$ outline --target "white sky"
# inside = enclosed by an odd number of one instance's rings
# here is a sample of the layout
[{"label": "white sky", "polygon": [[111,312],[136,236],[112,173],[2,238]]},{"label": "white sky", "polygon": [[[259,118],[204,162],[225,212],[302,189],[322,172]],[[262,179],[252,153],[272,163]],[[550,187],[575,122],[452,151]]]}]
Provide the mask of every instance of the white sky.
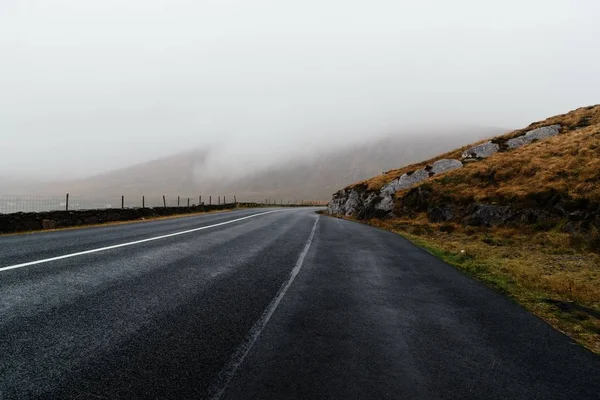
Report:
[{"label": "white sky", "polygon": [[364,140],[369,135],[401,131],[401,126],[426,126],[445,122],[462,124],[516,128],[546,117],[600,101],[600,53],[597,42],[600,37],[600,3],[596,0],[407,1],[259,0],[0,0],[0,175],[34,175],[45,178],[82,176],[209,144],[219,149],[221,161],[249,167],[319,148],[330,149],[346,141]]}]

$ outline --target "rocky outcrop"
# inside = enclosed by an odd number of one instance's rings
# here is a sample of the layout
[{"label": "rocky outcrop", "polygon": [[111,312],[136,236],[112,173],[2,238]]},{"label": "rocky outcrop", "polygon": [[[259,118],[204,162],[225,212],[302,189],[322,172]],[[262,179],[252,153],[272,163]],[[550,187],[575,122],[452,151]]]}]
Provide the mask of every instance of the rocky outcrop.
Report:
[{"label": "rocky outcrop", "polygon": [[[453,222],[476,227],[488,227],[501,225],[510,226],[518,226],[522,224],[535,225],[540,229],[548,229],[559,226],[574,232],[593,229],[600,230],[600,205],[573,199],[555,192],[541,193],[534,198],[528,198],[510,205],[477,203],[467,204],[455,204],[436,197],[431,185],[425,184],[411,188],[396,201],[386,205],[394,212],[404,215],[415,215],[422,212],[426,212],[429,221],[433,223]],[[346,195],[338,191],[337,200],[330,203],[330,214],[335,208],[335,204],[340,205],[342,211],[347,197],[351,197],[364,206],[352,213],[347,213],[354,210],[346,210],[344,215],[353,216],[359,219],[367,219],[389,215],[389,211],[384,211],[385,207],[378,207],[389,198],[380,195],[376,192],[367,193],[364,188],[350,189]]]},{"label": "rocky outcrop", "polygon": [[401,199],[406,212],[427,210],[427,215],[430,222],[434,223],[453,222],[476,227],[508,226],[535,225],[539,230],[559,228],[564,231],[575,232],[600,229],[600,205],[575,201],[566,197],[558,196],[558,202],[554,203],[556,196],[548,197],[539,202],[526,201],[509,205],[475,203],[468,205],[462,205],[446,203],[440,204],[432,204],[430,193],[418,186]]},{"label": "rocky outcrop", "polygon": [[500,150],[500,146],[497,144],[490,141],[471,148],[462,153],[462,159],[466,160],[475,159],[481,159],[486,158],[494,154]]},{"label": "rocky outcrop", "polygon": [[[557,135],[561,129],[561,125],[557,124],[538,128],[529,131],[525,134],[521,136],[507,140],[506,145],[508,149],[512,149],[520,147],[533,141],[542,139]],[[501,149],[500,145],[491,141],[473,147],[463,152],[462,159],[467,161],[471,160],[484,159],[500,151]]]},{"label": "rocky outcrop", "polygon": [[524,135],[508,140],[506,143],[509,149],[517,148],[530,143],[535,140],[538,140],[554,136],[560,133],[561,125],[552,125],[531,130]]},{"label": "rocky outcrop", "polygon": [[[406,173],[386,184],[378,192],[368,191],[366,185],[357,186],[353,188],[341,190],[335,194],[328,206],[329,213],[335,215],[353,216],[359,218],[371,218],[376,215],[383,216],[392,214],[395,206],[394,198],[397,191],[409,189],[433,176],[444,173],[463,167],[464,163],[471,162],[486,158],[498,152],[519,147],[537,140],[553,136],[559,133],[561,129],[561,125],[551,125],[531,130],[521,136],[505,141],[499,140],[502,144],[489,141],[468,149],[463,152],[460,160],[450,159],[441,159],[421,169]],[[470,223],[476,224],[481,220],[492,221],[488,223],[493,224],[500,220],[500,211],[491,206],[473,210],[473,218]],[[453,219],[456,214],[449,208],[435,207],[427,212],[431,221],[441,221]]]},{"label": "rocky outcrop", "polygon": [[464,166],[461,161],[450,159],[442,159],[437,161],[432,164],[430,172],[434,174],[438,174],[451,171],[460,168]]},{"label": "rocky outcrop", "polygon": [[415,184],[424,180],[430,177],[429,170],[423,169],[412,172],[403,174],[403,175],[384,186],[381,190],[381,194],[393,194],[399,190],[407,189],[411,187]]},{"label": "rocky outcrop", "polygon": [[386,185],[378,192],[367,192],[365,187],[357,187],[340,191],[335,194],[328,206],[328,212],[334,215],[355,216],[359,218],[371,218],[374,216],[383,216],[393,211],[394,203],[394,196],[397,191],[410,188],[432,176],[450,171],[464,166],[459,160],[442,159],[435,162],[430,166],[404,174]]},{"label": "rocky outcrop", "polygon": [[[335,194],[328,205],[328,212],[333,215],[352,216],[356,216],[360,218],[371,218],[375,216],[382,216],[388,213],[393,205],[391,197],[384,199],[376,192],[371,192],[367,191],[363,188],[353,188],[340,191]],[[385,204],[387,200],[390,204]]]}]

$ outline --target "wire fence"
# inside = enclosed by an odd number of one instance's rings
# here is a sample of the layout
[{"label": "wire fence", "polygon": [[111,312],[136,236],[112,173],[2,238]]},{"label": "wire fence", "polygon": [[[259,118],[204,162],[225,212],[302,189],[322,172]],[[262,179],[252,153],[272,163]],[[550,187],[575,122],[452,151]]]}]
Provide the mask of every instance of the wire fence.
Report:
[{"label": "wire fence", "polygon": [[[67,210],[86,210],[120,208],[179,207],[197,206],[202,204],[207,205],[228,204],[240,202],[235,194],[227,195],[170,196],[166,195],[148,195],[94,196],[82,196],[66,194],[62,195],[0,195],[0,214],[8,214],[22,212],[39,212]],[[258,203],[266,205],[323,205],[327,202],[313,200],[313,201],[296,200],[292,201],[281,199],[266,198]]]}]

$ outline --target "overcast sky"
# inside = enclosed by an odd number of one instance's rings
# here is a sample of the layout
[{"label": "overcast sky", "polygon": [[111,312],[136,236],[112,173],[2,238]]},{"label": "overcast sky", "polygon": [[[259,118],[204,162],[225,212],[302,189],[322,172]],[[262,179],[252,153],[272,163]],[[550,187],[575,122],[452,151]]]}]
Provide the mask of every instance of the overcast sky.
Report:
[{"label": "overcast sky", "polygon": [[546,117],[600,101],[600,53],[597,41],[600,36],[600,3],[596,0],[435,0],[404,1],[302,0],[0,0],[0,174],[26,174],[47,177],[75,177],[112,169],[188,149],[214,144],[225,159],[248,164],[252,158],[273,160],[313,148],[331,148],[347,140],[357,140],[369,135],[403,130],[399,127],[449,123],[517,128]]}]

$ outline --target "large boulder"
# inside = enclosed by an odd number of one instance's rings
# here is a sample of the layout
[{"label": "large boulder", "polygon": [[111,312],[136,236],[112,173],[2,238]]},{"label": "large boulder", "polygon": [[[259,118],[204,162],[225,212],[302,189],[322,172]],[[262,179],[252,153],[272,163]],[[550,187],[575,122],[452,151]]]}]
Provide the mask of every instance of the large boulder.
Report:
[{"label": "large boulder", "polygon": [[498,144],[497,144],[490,141],[471,148],[462,153],[462,159],[479,159],[486,158],[490,156],[499,151],[500,148]]},{"label": "large boulder", "polygon": [[463,165],[460,161],[451,159],[440,159],[432,164],[430,171],[431,173],[436,174],[447,172],[456,169],[463,167]]},{"label": "large boulder", "polygon": [[557,124],[534,129],[528,132],[525,135],[514,138],[507,141],[507,145],[509,149],[513,149],[530,143],[535,140],[539,140],[557,135],[560,132],[561,126]]},{"label": "large boulder", "polygon": [[407,189],[411,187],[417,183],[429,178],[430,174],[426,169],[421,169],[410,173],[406,173],[384,186],[381,190],[382,195],[390,194],[392,195],[399,190]]}]

